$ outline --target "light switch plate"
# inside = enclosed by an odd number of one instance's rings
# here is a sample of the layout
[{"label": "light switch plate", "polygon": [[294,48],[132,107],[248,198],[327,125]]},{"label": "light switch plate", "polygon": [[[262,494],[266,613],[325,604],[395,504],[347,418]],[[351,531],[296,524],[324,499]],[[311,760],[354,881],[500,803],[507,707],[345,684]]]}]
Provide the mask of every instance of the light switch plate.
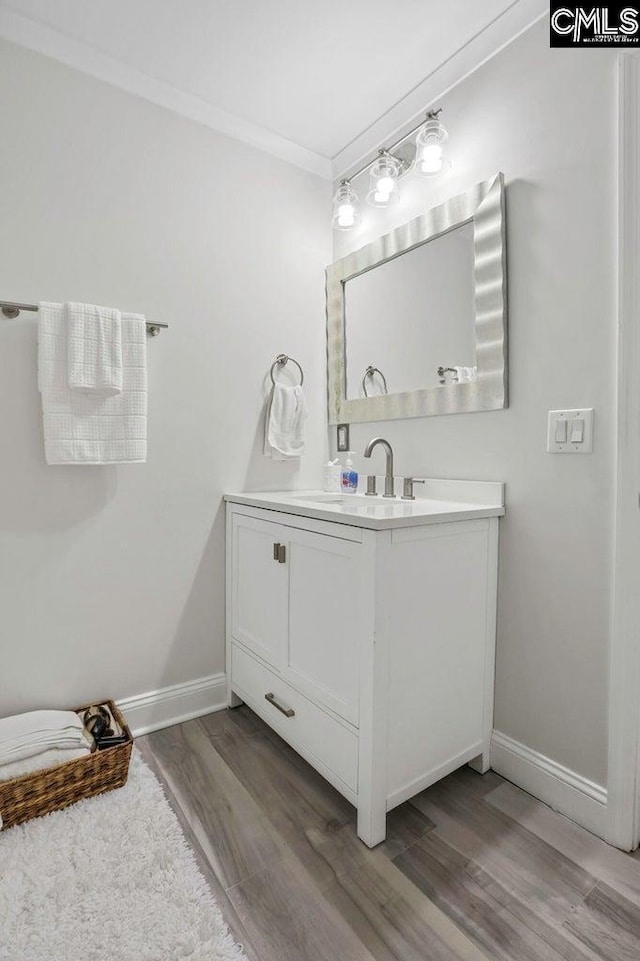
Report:
[{"label": "light switch plate", "polygon": [[338,452],[349,452],[350,450],[349,443],[350,445],[349,433],[350,435],[349,424],[344,423],[342,424],[338,424],[336,429],[337,449]]},{"label": "light switch plate", "polygon": [[[547,453],[591,453],[593,449],[593,418],[594,410],[590,409],[570,409],[549,411],[548,420]],[[573,442],[570,437],[580,435],[580,430],[575,430],[582,425],[582,442]],[[562,427],[558,428],[558,422],[566,422],[566,434]],[[565,442],[555,439],[563,436],[567,438]],[[575,421],[579,421],[581,423],[576,426]]]}]

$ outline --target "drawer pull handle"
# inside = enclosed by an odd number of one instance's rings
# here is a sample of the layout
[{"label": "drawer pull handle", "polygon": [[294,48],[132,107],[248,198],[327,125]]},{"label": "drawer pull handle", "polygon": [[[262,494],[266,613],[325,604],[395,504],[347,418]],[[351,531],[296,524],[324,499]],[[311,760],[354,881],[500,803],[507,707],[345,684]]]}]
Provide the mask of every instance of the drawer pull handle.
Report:
[{"label": "drawer pull handle", "polygon": [[275,694],[271,692],[265,694],[265,699],[284,715],[289,718],[294,717],[296,712],[291,708],[287,708],[283,706],[277,702]]}]

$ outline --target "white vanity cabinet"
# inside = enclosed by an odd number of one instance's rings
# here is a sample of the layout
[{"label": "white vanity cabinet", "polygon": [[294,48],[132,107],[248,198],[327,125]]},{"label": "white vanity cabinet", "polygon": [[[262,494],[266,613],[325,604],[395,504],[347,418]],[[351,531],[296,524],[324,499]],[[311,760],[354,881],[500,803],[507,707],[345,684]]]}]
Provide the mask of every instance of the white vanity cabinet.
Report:
[{"label": "white vanity cabinet", "polygon": [[244,701],[358,808],[358,835],[371,847],[384,839],[386,812],[469,760],[486,770],[492,724],[498,521],[502,506],[463,505],[464,509],[422,514],[412,505],[382,505],[349,499],[344,511],[331,512],[332,505],[294,499],[294,494],[227,496],[227,665],[230,705]]}]

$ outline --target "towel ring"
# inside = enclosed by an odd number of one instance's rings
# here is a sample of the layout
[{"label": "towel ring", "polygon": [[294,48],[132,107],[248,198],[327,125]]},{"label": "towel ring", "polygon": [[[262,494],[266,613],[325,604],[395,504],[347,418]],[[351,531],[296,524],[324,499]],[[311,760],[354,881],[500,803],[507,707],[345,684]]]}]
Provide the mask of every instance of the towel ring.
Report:
[{"label": "towel ring", "polygon": [[279,354],[270,369],[270,375],[272,383],[275,387],[276,382],[274,376],[274,371],[276,367],[283,367],[290,361],[297,366],[300,373],[300,386],[302,386],[304,381],[304,374],[301,365],[295,359],[284,354]]},{"label": "towel ring", "polygon": [[377,373],[378,373],[383,382],[384,390],[384,395],[388,394],[388,389],[386,379],[384,375],[380,369],[371,365],[366,368],[362,381],[362,386],[365,398],[369,396],[367,390],[366,381],[367,377],[372,378]]}]

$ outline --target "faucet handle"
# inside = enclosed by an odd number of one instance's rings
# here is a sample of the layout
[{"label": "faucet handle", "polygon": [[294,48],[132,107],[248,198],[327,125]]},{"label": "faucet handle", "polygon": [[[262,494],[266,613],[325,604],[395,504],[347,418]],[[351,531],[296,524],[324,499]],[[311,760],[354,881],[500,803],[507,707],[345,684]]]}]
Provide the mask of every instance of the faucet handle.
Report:
[{"label": "faucet handle", "polygon": [[367,475],[367,485],[366,496],[376,496],[376,475]]},{"label": "faucet handle", "polygon": [[416,499],[413,490],[414,484],[420,483],[421,484],[425,483],[425,479],[417,479],[413,477],[405,477],[403,481],[403,490],[402,499],[412,500]]}]

